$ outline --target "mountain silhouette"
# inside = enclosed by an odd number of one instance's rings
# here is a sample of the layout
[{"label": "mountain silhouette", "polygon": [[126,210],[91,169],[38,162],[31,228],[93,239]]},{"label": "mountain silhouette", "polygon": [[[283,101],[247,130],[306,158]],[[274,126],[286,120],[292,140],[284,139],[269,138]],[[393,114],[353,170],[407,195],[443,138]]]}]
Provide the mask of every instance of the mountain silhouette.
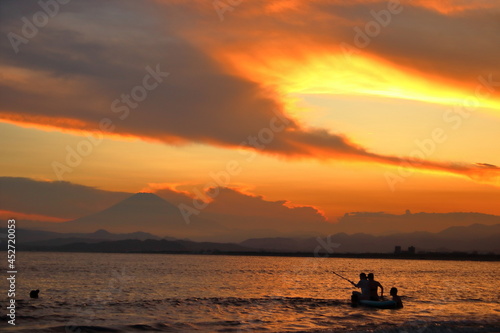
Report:
[{"label": "mountain silhouette", "polygon": [[336,232],[345,232],[350,234],[359,233],[363,233],[375,235],[389,235],[399,233],[406,233],[420,231],[424,231],[436,233],[455,226],[468,226],[474,224],[492,225],[496,224],[500,224],[500,216],[494,215],[470,212],[430,213],[421,212],[419,213],[412,213],[408,210],[405,214],[399,215],[380,212],[357,212],[349,213],[338,219],[338,222],[334,226]]},{"label": "mountain silhouette", "polygon": [[167,235],[173,237],[181,238],[198,236],[217,233],[223,229],[216,223],[210,220],[200,218],[194,215],[190,216],[189,224],[185,221],[178,207],[170,203],[156,195],[151,193],[138,193],[102,211],[92,214],[70,221],[57,224],[57,231],[62,232],[94,232],[100,229],[104,229],[110,232],[119,233],[145,232],[163,236]]},{"label": "mountain silhouette", "polygon": [[[105,230],[101,229],[91,233],[65,233],[26,229],[22,228],[16,228],[16,238],[20,243],[43,244],[51,245],[74,242],[75,239],[84,242],[91,242],[108,241],[132,239],[144,240],[149,239],[154,239],[158,240],[162,238],[149,233],[140,232],[128,233],[111,233]],[[0,233],[7,233],[7,228],[0,228]],[[176,240],[176,238],[165,238],[168,240]]]},{"label": "mountain silhouette", "polygon": [[[102,230],[91,234],[73,234],[51,233],[29,230],[19,229],[19,238],[23,240],[19,246],[20,250],[39,251],[113,252],[154,252],[187,253],[253,252],[260,253],[303,253],[311,255],[319,254],[352,253],[393,253],[395,245],[401,246],[405,250],[411,246],[417,247],[417,257],[424,252],[452,253],[457,251],[462,252],[495,253],[500,254],[500,248],[498,242],[500,235],[500,224],[489,226],[476,224],[470,226],[449,228],[439,233],[419,232],[386,236],[377,236],[359,233],[351,235],[340,233],[323,237],[303,238],[285,238],[281,237],[249,239],[238,244],[233,243],[207,242],[195,242],[187,240],[171,239],[160,239],[151,235],[154,239],[143,239],[147,235],[142,233],[122,234],[111,234]],[[7,232],[5,227],[0,232]],[[46,237],[56,237],[51,240]],[[29,239],[38,239],[33,242]]]},{"label": "mountain silhouette", "polygon": [[500,246],[498,242],[500,235],[500,224],[494,225],[473,224],[468,226],[452,227],[438,233],[422,232],[416,232],[379,236],[361,233],[349,235],[345,233],[334,234],[327,237],[301,238],[265,238],[249,239],[240,243],[240,245],[258,250],[267,251],[300,252],[313,252],[321,245],[326,243],[337,245],[332,249],[336,252],[362,253],[367,252],[376,252],[385,253],[394,251],[394,246],[399,245],[405,249],[413,245],[420,251],[475,251],[500,253]]}]

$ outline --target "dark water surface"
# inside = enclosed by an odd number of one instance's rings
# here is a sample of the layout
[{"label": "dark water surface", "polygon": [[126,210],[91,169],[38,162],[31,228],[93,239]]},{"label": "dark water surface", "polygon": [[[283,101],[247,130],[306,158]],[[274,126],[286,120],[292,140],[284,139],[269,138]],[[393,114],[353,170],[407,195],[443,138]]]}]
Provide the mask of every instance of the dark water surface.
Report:
[{"label": "dark water surface", "polygon": [[[7,326],[6,308],[8,299],[6,294],[1,296],[2,315],[1,330],[24,332],[148,331],[201,332],[268,332],[361,331],[394,332],[500,332],[500,262],[486,262],[364,259],[227,256],[195,255],[137,254],[46,253],[26,252],[17,255],[17,314],[15,327]],[[390,310],[351,308],[349,304],[350,293],[354,290],[349,283],[334,275],[332,270],[355,281],[360,272],[373,272],[388,292],[392,286],[397,286],[406,306],[402,309]],[[40,299],[30,299],[28,295],[31,289],[40,289]],[[6,279],[2,279],[2,290],[7,290]]]}]

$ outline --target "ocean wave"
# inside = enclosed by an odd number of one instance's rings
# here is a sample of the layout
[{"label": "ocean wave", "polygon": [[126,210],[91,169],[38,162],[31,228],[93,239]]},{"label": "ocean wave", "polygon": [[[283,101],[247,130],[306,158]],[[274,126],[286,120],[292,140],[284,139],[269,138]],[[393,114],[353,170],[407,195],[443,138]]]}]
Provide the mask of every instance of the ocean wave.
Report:
[{"label": "ocean wave", "polygon": [[397,325],[392,327],[383,325],[377,329],[373,330],[347,330],[352,333],[363,333],[367,332],[376,333],[488,333],[497,332],[500,328],[500,321],[478,321],[466,320],[464,321],[423,321],[409,322],[402,325]]},{"label": "ocean wave", "polygon": [[254,298],[236,297],[207,297],[163,298],[144,300],[123,300],[111,302],[99,302],[84,305],[80,302],[26,302],[19,310],[17,332],[63,332],[67,333],[104,332],[147,332],[151,331],[168,332],[289,332],[364,332],[387,333],[487,332],[499,331],[500,323],[484,320],[475,316],[475,321],[448,321],[459,317],[446,318],[442,317],[440,322],[433,321],[436,317],[431,307],[417,308],[413,304],[400,310],[383,310],[371,308],[351,308],[348,300],[306,297],[289,297],[268,295]]},{"label": "ocean wave", "polygon": [[180,306],[207,304],[229,306],[243,306],[265,304],[271,303],[285,305],[306,305],[311,307],[336,306],[350,304],[344,300],[311,298],[293,297],[269,296],[264,296],[266,297],[254,298],[222,297],[215,297],[199,298],[195,297],[189,298],[171,298],[144,300],[130,301],[105,302],[107,306],[155,306],[157,305]]},{"label": "ocean wave", "polygon": [[309,329],[304,325],[296,324],[288,325],[288,327],[276,329],[262,325],[259,327],[245,327],[244,323],[237,321],[218,321],[216,322],[208,322],[190,323],[176,322],[166,323],[162,322],[150,323],[141,323],[125,325],[101,326],[97,325],[65,326],[42,327],[16,330],[16,332],[25,333],[30,332],[49,333],[56,333],[60,332],[69,333],[90,333],[113,332],[198,332],[231,332],[240,333],[263,332],[278,332],[327,333],[331,332],[356,333],[470,333],[478,333],[497,332],[500,327],[500,322],[455,321],[411,322],[400,325],[387,324],[385,325],[360,325],[362,327],[338,328]]}]

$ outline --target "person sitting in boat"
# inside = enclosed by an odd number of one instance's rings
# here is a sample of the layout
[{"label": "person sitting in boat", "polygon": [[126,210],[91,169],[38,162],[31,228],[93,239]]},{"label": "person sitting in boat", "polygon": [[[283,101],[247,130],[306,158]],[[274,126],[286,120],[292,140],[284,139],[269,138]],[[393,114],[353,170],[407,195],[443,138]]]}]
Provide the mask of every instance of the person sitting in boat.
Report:
[{"label": "person sitting in boat", "polygon": [[[374,280],[374,274],[369,272],[368,277],[369,295],[369,299],[375,301],[379,301],[383,296],[384,289],[383,287],[378,281]],[[380,286],[381,292],[380,298],[379,299],[378,293],[378,289]]]},{"label": "person sitting in boat", "polygon": [[396,307],[399,308],[403,308],[403,304],[400,296],[397,295],[398,291],[399,290],[395,287],[392,287],[390,290],[390,294],[392,297],[392,299],[395,303],[396,301]]},{"label": "person sitting in boat", "polygon": [[359,288],[361,289],[361,293],[358,291],[354,291],[352,292],[351,301],[351,305],[354,307],[358,305],[359,301],[364,300],[368,300],[369,298],[369,287],[367,277],[365,273],[361,273],[360,275],[360,279],[358,283],[354,283],[353,281],[348,280],[354,287]]},{"label": "person sitting in boat", "polygon": [[354,283],[350,281],[353,285],[354,287],[359,288],[361,289],[361,293],[357,292],[353,292],[353,294],[356,293],[358,298],[358,300],[369,299],[369,293],[370,295],[369,286],[369,282],[365,273],[360,273],[360,279],[358,283]]}]

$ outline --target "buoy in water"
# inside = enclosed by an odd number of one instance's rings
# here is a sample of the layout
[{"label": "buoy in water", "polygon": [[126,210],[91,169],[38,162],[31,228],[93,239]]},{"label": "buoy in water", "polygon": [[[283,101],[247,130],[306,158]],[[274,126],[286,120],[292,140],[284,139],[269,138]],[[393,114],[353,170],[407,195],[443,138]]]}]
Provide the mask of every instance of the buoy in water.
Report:
[{"label": "buoy in water", "polygon": [[39,290],[37,289],[38,290],[34,290],[30,291],[30,298],[38,298]]}]

